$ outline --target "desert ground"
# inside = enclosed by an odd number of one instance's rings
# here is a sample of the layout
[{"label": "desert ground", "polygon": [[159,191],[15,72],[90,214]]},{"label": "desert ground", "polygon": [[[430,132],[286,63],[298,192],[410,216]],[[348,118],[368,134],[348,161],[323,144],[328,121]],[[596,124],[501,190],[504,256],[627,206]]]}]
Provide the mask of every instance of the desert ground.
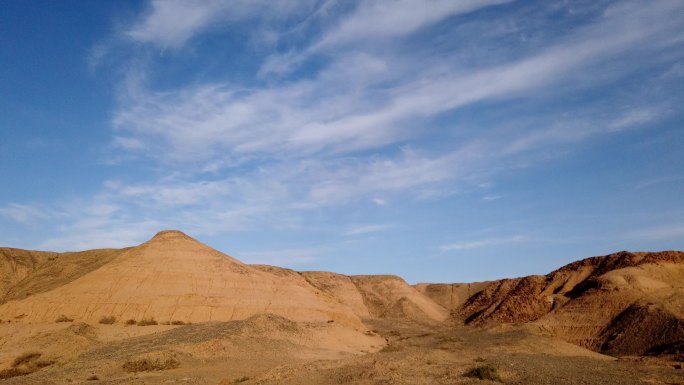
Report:
[{"label": "desert ground", "polygon": [[250,265],[212,249],[178,231],[163,231],[142,245],[125,249],[59,253],[0,248],[0,383],[18,384],[446,384],[684,384],[684,252],[673,251],[642,253],[623,252],[576,261],[548,274],[487,282],[410,285],[397,276],[348,276],[327,272],[299,272],[274,266]]}]

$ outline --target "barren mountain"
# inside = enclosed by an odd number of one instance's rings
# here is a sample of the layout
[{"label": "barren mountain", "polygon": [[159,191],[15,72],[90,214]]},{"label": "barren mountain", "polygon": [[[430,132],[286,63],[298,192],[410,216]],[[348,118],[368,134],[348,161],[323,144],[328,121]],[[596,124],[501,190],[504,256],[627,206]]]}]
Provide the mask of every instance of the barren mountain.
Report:
[{"label": "barren mountain", "polygon": [[[244,319],[259,313],[274,313],[294,320],[309,321],[336,321],[360,330],[365,330],[360,320],[351,310],[324,293],[318,292],[305,281],[268,273],[242,263],[235,259],[210,248],[179,232],[166,230],[140,246],[124,250],[105,264],[52,290],[33,295],[21,300],[12,300],[0,306],[0,313],[8,318],[21,319],[32,322],[52,322],[61,315],[83,322],[96,322],[103,317],[112,316],[121,320],[151,318],[161,321],[199,322]],[[23,279],[38,283],[41,276],[30,276]],[[6,292],[13,293],[13,287]]]},{"label": "barren mountain", "polygon": [[[574,384],[579,377],[587,384],[638,383],[684,384],[669,373],[684,360],[684,252],[633,253],[623,252],[576,261],[546,275],[472,283],[427,283],[411,286],[398,276],[349,276],[326,272],[301,272],[273,266],[244,264],[177,231],[162,231],[142,245],[125,249],[59,253],[0,248],[0,379],[15,384],[55,384],[84,381],[95,376],[111,384],[146,383],[285,383],[302,384],[371,383],[439,384],[472,383],[467,371],[477,364],[499,367],[498,381],[523,384]],[[652,366],[640,366],[627,358],[619,360],[595,352],[621,356],[639,356]]]}]

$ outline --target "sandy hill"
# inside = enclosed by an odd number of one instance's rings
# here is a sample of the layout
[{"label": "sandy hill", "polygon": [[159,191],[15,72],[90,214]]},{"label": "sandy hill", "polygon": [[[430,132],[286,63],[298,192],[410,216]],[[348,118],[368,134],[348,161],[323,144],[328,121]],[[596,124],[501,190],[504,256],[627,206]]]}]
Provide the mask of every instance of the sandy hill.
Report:
[{"label": "sandy hill", "polygon": [[[20,300],[11,300],[0,306],[0,314],[10,319],[34,322],[52,322],[62,314],[79,321],[93,323],[106,316],[113,316],[120,320],[154,318],[160,322],[177,320],[188,322],[221,321],[245,319],[256,314],[272,313],[297,321],[333,321],[361,330],[365,330],[358,317],[348,308],[330,296],[315,289],[304,280],[270,273],[246,265],[201,243],[178,231],[163,231],[142,245],[106,255],[112,259],[100,256],[87,268],[77,274],[59,275],[65,284]],[[22,270],[23,281],[32,281],[25,286],[36,286],[44,275],[43,262],[31,263],[37,267]],[[8,297],[20,287],[16,283],[5,291]],[[36,259],[45,259],[41,253]]]}]

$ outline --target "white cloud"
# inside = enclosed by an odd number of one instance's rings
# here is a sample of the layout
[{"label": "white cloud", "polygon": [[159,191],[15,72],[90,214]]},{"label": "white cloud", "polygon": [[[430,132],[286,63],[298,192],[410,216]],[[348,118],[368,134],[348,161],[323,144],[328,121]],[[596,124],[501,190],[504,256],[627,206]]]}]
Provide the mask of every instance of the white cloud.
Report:
[{"label": "white cloud", "polygon": [[351,228],[343,233],[343,235],[348,236],[361,235],[380,232],[388,229],[394,226],[393,225],[387,224],[367,224],[363,225],[358,225]]},{"label": "white cloud", "polygon": [[[314,77],[265,87],[238,87],[225,83],[215,83],[189,87],[175,92],[136,91],[115,115],[115,125],[120,133],[116,141],[128,150],[159,148],[151,153],[172,160],[206,160],[220,153],[231,156],[300,154],[304,156],[322,151],[343,153],[377,148],[420,136],[424,130],[419,123],[442,113],[483,101],[492,101],[522,96],[565,83],[571,86],[572,74],[587,70],[583,77],[597,76],[596,83],[604,74],[600,71],[588,71],[591,67],[626,51],[653,49],[651,42],[670,31],[677,18],[662,18],[673,6],[666,2],[646,9],[634,6],[610,12],[598,22],[576,33],[558,44],[528,57],[483,69],[463,71],[455,69],[445,72],[443,58],[422,71],[408,76],[400,71],[415,71],[414,66],[388,69],[387,58],[354,52],[344,52],[337,55],[328,68]],[[612,123],[614,129],[650,119],[654,114],[632,115]],[[411,62],[412,58],[400,57],[399,62]],[[380,84],[390,80],[392,85],[378,88]],[[622,70],[631,71],[627,64]]]},{"label": "white cloud", "polygon": [[263,264],[279,266],[297,266],[310,264],[318,260],[323,250],[319,248],[304,248],[294,249],[282,248],[284,249],[270,250],[248,251],[240,252],[235,257],[246,263],[255,264]]},{"label": "white cloud", "polygon": [[447,0],[366,0],[360,2],[356,10],[331,30],[327,32],[320,42],[314,46],[318,48],[332,45],[376,39],[384,39],[407,35],[423,27],[440,21],[454,15],[466,13],[488,6],[505,3],[512,0],[463,0],[459,1]]},{"label": "white cloud", "polygon": [[178,48],[182,46],[195,35],[217,24],[259,18],[286,18],[294,14],[312,11],[316,1],[310,0],[194,0],[152,0],[149,9],[144,16],[126,31],[126,35],[138,42],[155,44],[163,48]]},{"label": "white cloud", "polygon": [[379,206],[385,206],[389,203],[384,199],[375,197],[377,198],[373,198],[372,201],[373,203]]},{"label": "white cloud", "polygon": [[52,210],[24,204],[11,203],[0,208],[0,217],[5,217],[24,224],[48,218],[55,214]]},{"label": "white cloud", "polygon": [[465,250],[481,248],[505,244],[518,243],[524,242],[529,240],[529,237],[522,235],[516,235],[516,236],[500,238],[493,238],[474,240],[459,242],[440,246],[440,250],[444,252],[458,250]]},{"label": "white cloud", "polygon": [[627,233],[625,238],[630,239],[644,239],[653,240],[676,239],[680,239],[684,237],[684,223],[673,223],[666,225],[649,227]]}]

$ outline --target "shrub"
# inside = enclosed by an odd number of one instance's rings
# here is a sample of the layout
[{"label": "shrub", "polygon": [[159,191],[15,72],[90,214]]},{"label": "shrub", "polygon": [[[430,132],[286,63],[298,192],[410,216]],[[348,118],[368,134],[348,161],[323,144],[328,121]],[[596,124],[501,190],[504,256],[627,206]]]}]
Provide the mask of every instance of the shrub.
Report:
[{"label": "shrub", "polygon": [[176,368],[180,366],[180,362],[174,358],[171,357],[164,360],[145,358],[138,359],[134,360],[128,360],[124,363],[122,367],[125,371],[134,373],[141,372],[156,371],[172,369]]},{"label": "shrub", "polygon": [[476,378],[482,380],[488,380],[492,381],[503,382],[497,370],[494,366],[488,365],[476,367],[471,369],[463,375],[466,377]]},{"label": "shrub", "polygon": [[401,348],[395,345],[390,344],[383,347],[383,348],[379,351],[383,353],[400,351],[401,349]]},{"label": "shrub", "polygon": [[144,319],[137,322],[137,325],[140,326],[158,325],[158,322],[153,318],[149,318],[151,319]]},{"label": "shrub", "polygon": [[7,368],[9,369],[4,369],[0,371],[0,379],[6,379],[14,377],[26,375],[30,374],[30,372],[29,372],[23,368]]},{"label": "shrub", "polygon": [[75,321],[71,318],[68,318],[68,317],[64,315],[60,315],[55,321],[56,323],[67,322],[71,322]]},{"label": "shrub", "polygon": [[95,381],[99,380],[99,377],[98,376],[93,374],[94,375],[89,376],[86,380],[91,381]]},{"label": "shrub", "polygon": [[187,325],[190,324],[183,321],[180,321],[176,320],[178,321],[171,321],[171,325]]},{"label": "shrub", "polygon": [[0,379],[5,379],[14,377],[27,375],[39,370],[44,367],[52,365],[55,362],[47,360],[39,360],[42,354],[38,352],[28,352],[16,357],[10,368],[0,371]]},{"label": "shrub", "polygon": [[104,316],[106,317],[102,317],[99,321],[100,324],[109,324],[107,325],[114,324],[116,321],[116,317],[112,316]]},{"label": "shrub", "polygon": [[125,325],[134,325],[136,324],[136,320],[132,319],[128,319],[130,320],[125,321]]},{"label": "shrub", "polygon": [[27,352],[15,358],[12,364],[12,367],[17,367],[22,365],[26,365],[35,360],[36,360],[41,357],[42,353],[38,352]]}]

